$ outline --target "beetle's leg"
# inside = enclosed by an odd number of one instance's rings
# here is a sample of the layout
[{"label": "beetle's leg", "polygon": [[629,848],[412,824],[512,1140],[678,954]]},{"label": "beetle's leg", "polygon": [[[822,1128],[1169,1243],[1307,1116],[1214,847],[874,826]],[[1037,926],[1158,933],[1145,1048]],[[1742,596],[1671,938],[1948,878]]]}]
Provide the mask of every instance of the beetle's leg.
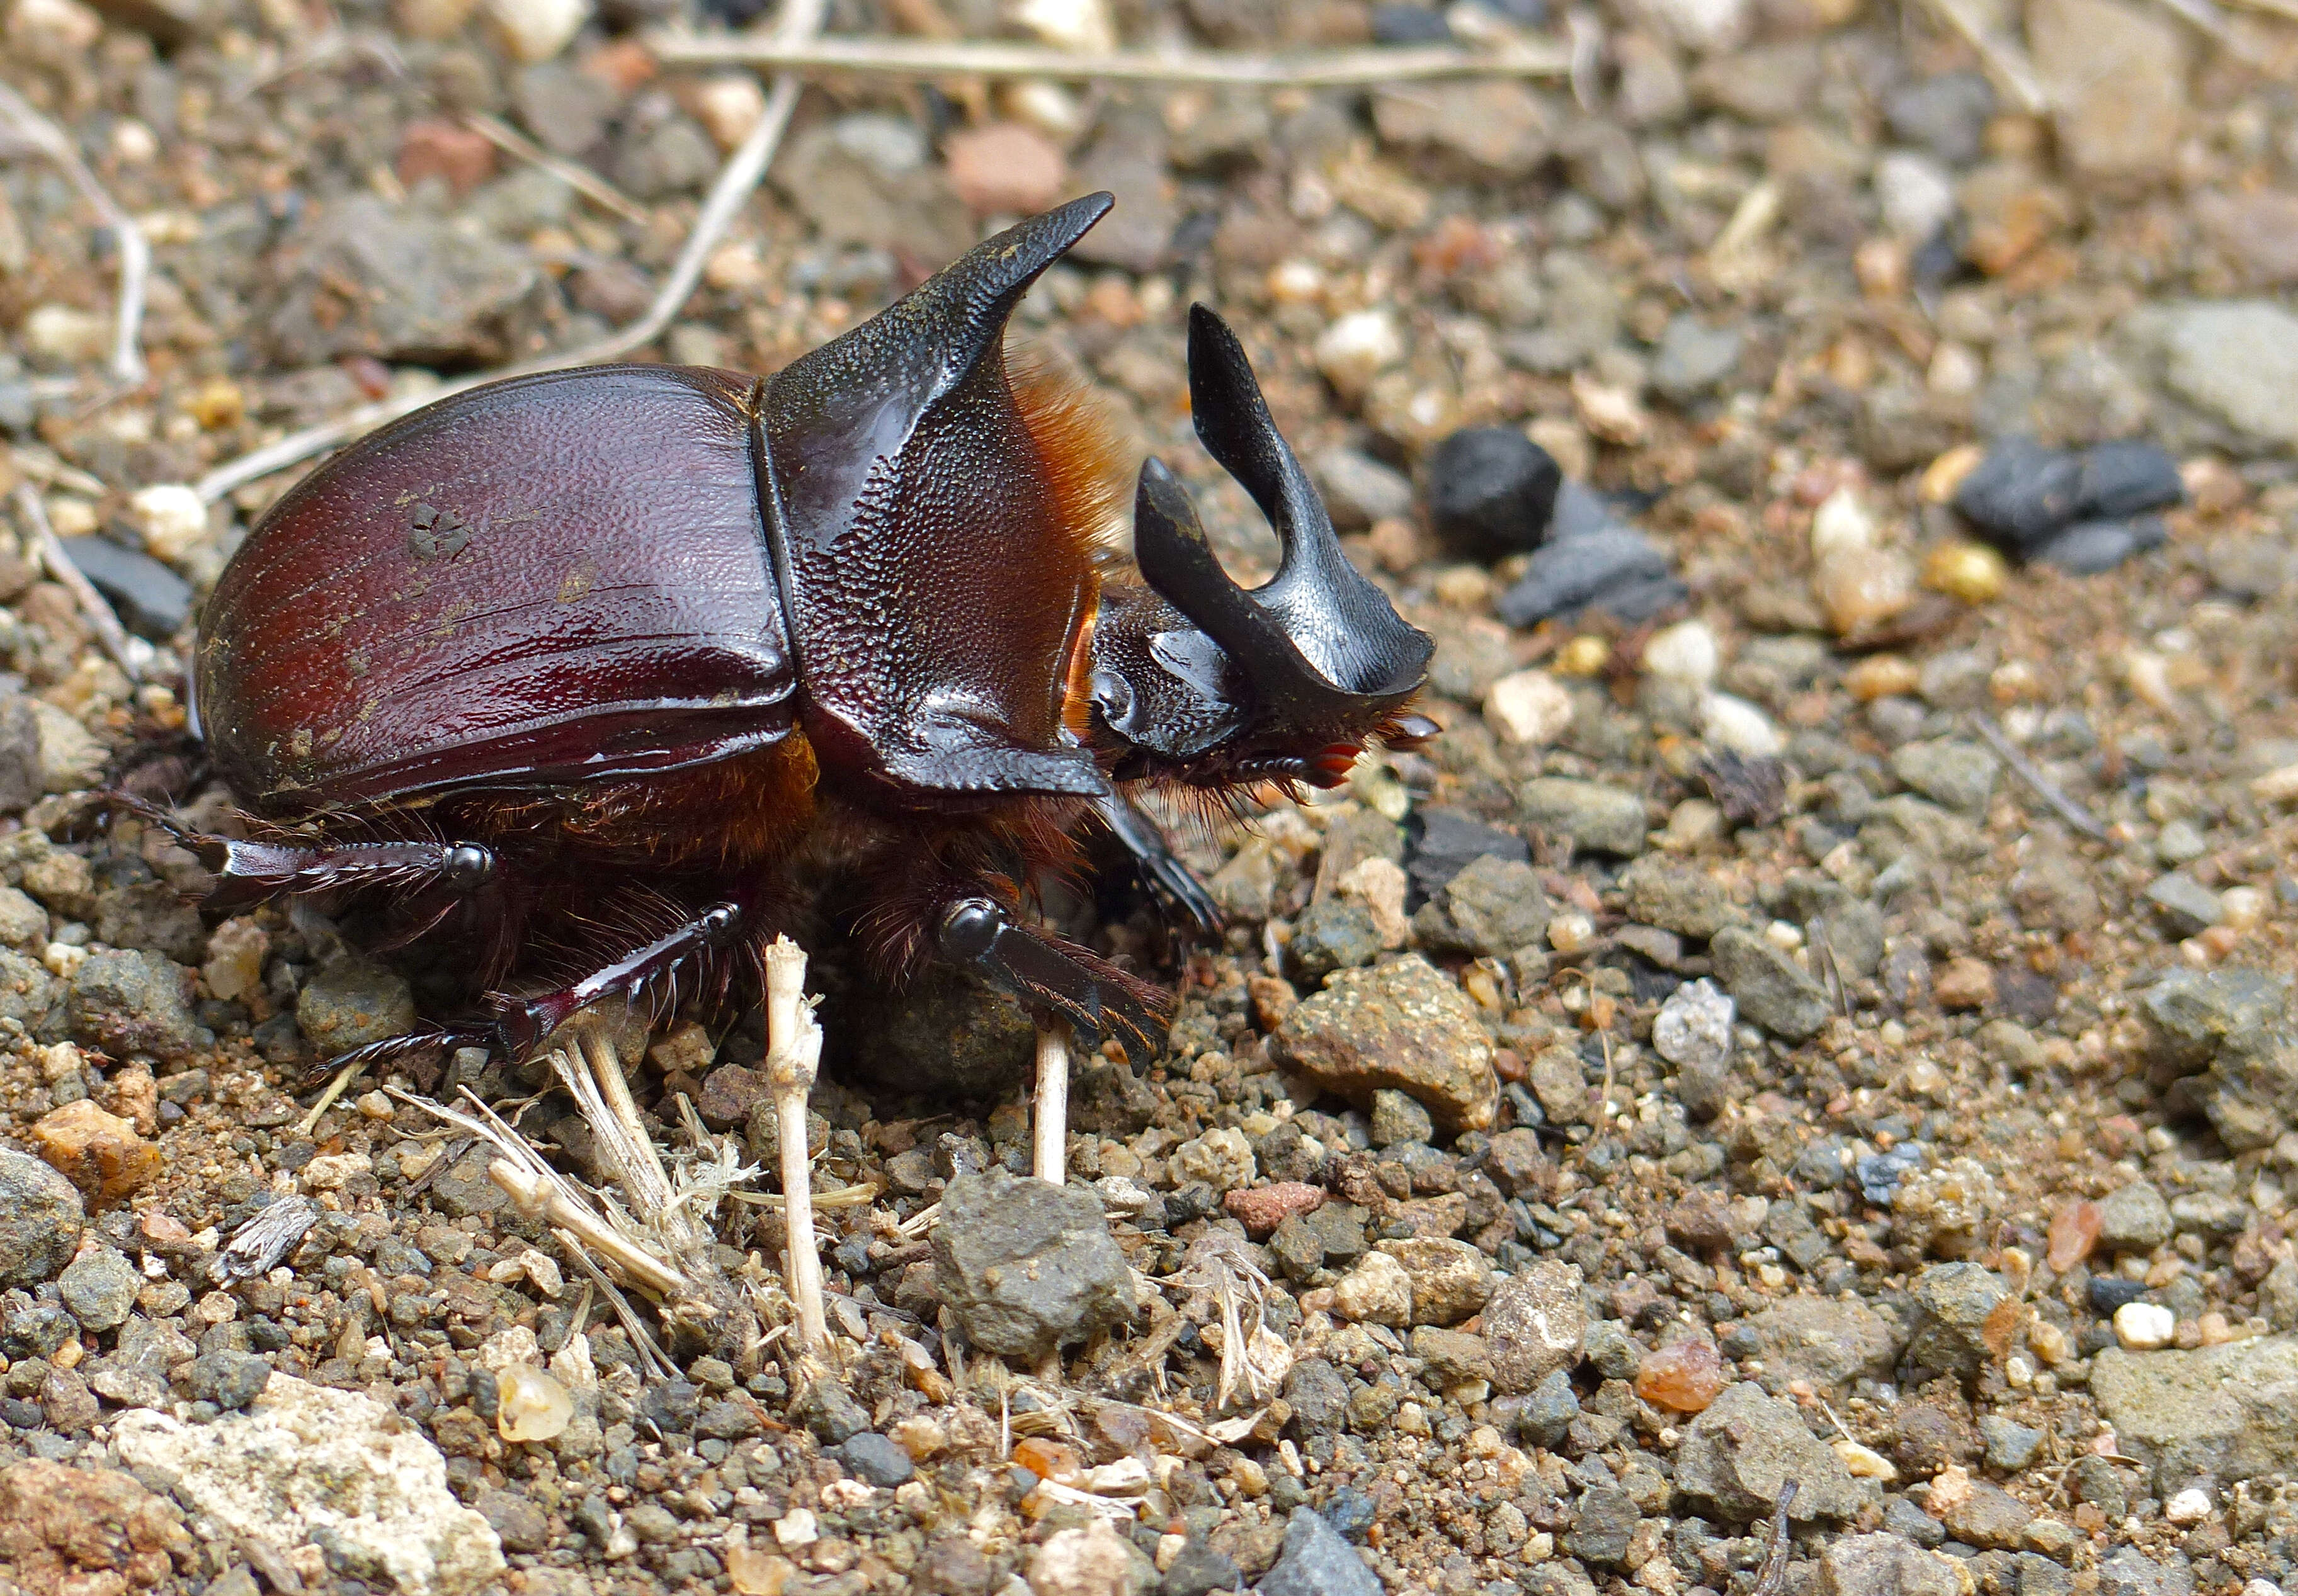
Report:
[{"label": "beetle's leg", "polygon": [[111,807],[129,812],[165,831],[176,843],[191,852],[219,878],[203,905],[227,913],[252,908],[277,897],[317,893],[336,888],[388,886],[444,888],[457,899],[476,895],[498,879],[500,865],[493,849],[474,842],[417,841],[322,844],[238,839],[190,830],[160,809],[124,794],[107,794]]},{"label": "beetle's leg", "polygon": [[1156,823],[1121,794],[1112,791],[1092,801],[1095,814],[1132,854],[1141,876],[1169,915],[1183,916],[1200,934],[1217,934],[1223,926],[1222,915],[1201,882],[1174,853]]},{"label": "beetle's leg", "polygon": [[391,1062],[427,1052],[453,1049],[467,1046],[484,1046],[495,1039],[491,1032],[483,1026],[441,1026],[426,1024],[412,1032],[363,1045],[306,1068],[298,1090],[313,1090],[354,1065],[364,1066]]},{"label": "beetle's leg", "polygon": [[[709,967],[739,942],[748,917],[740,903],[730,901],[716,902],[675,929],[632,950],[568,987],[532,999],[497,998],[496,1028],[505,1049],[517,1060],[533,1057],[554,1031],[580,1010],[614,996],[633,1000],[651,989],[667,986],[674,996],[677,980],[691,967]],[[714,973],[725,973],[721,964]]]},{"label": "beetle's leg", "polygon": [[971,894],[946,901],[936,917],[938,945],[943,956],[1017,997],[1041,1016],[1058,1018],[1091,1039],[1115,1035],[1137,1058],[1147,1059],[1159,1051],[1164,1029],[1155,1011],[1158,997],[1155,989],[1134,980],[1083,949],[1017,922],[1006,908],[988,895]]}]

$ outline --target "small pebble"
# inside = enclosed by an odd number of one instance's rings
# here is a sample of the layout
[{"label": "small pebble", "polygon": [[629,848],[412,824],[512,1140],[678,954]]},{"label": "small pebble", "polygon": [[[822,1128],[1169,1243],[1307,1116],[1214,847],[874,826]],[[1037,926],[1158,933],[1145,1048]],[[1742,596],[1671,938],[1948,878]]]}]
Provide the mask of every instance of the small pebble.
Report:
[{"label": "small pebble", "polygon": [[2203,1488],[2191,1486],[2175,1493],[2164,1502],[2163,1516],[2168,1522],[2183,1526],[2199,1524],[2209,1518],[2214,1508],[2210,1493]]},{"label": "small pebble", "polygon": [[1484,711],[1486,722],[1507,742],[1532,747],[1543,746],[1561,735],[1572,723],[1574,706],[1569,692],[1546,670],[1529,670],[1498,678],[1487,691]]},{"label": "small pebble", "polygon": [[2129,1302],[2114,1311],[2113,1328],[2120,1345],[2130,1351],[2154,1351],[2172,1344],[2178,1323],[2172,1311],[2159,1304],[2144,1302]]},{"label": "small pebble", "polygon": [[565,1432],[574,1416],[573,1396],[557,1378],[529,1365],[511,1364],[499,1371],[496,1377],[498,1394],[497,1427],[504,1440],[514,1442],[538,1442],[554,1439]]}]

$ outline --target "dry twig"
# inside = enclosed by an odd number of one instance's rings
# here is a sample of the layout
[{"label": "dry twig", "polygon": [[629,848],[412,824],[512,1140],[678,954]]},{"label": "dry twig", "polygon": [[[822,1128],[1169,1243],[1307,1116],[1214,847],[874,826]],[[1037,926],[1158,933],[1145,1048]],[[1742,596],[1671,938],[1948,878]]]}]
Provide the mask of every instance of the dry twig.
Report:
[{"label": "dry twig", "polygon": [[1988,716],[1973,713],[1971,723],[1998,757],[2062,819],[2081,834],[2095,840],[2105,840],[2106,829],[2090,812],[2047,778],[2041,770],[2019,750]]},{"label": "dry twig", "polygon": [[597,205],[641,226],[649,219],[647,212],[613,185],[581,164],[556,156],[515,128],[492,116],[473,111],[464,118],[465,124],[503,151],[557,177]]},{"label": "dry twig", "polygon": [[1193,84],[1269,87],[1341,86],[1452,78],[1566,78],[1573,69],[1572,51],[1548,44],[1514,43],[1486,49],[1452,45],[1392,46],[1264,54],[1246,52],[1123,49],[1095,54],[1000,41],[839,37],[796,39],[769,36],[704,36],[666,31],[649,40],[655,55],[666,65],[736,64],[815,75],[846,72],[934,78],[955,76]]},{"label": "dry twig", "polygon": [[140,228],[118,205],[87,165],[68,136],[11,87],[0,82],[0,117],[26,142],[57,165],[114,235],[120,253],[120,281],[113,348],[109,366],[113,381],[122,388],[136,388],[145,382],[147,371],[140,350],[140,334],[150,265],[150,247]]},{"label": "dry twig", "polygon": [[[764,177],[795,108],[802,86],[797,73],[778,76],[757,126],[723,163],[674,267],[645,314],[614,334],[580,349],[464,378],[421,394],[393,396],[288,436],[211,470],[194,485],[203,501],[213,504],[240,488],[333,448],[423,406],[488,383],[618,359],[649,345],[669,326],[700,280],[702,271],[720,239]],[[812,37],[819,29],[827,0],[786,0],[773,37],[794,41]]]},{"label": "dry twig", "polygon": [[1792,1544],[1789,1524],[1789,1512],[1792,1501],[1798,1490],[1798,1482],[1791,1479],[1782,1481],[1771,1526],[1771,1543],[1763,1567],[1750,1596],[1780,1596],[1784,1590],[1789,1558]]},{"label": "dry twig", "polygon": [[2049,110],[2049,96],[2030,61],[2019,47],[1990,31],[1983,10],[1971,0],[1927,0],[1929,10],[1972,48],[1995,86],[2005,95],[2021,115],[2040,116]]},{"label": "dry twig", "polygon": [[38,493],[28,481],[18,484],[14,498],[31,534],[32,545],[51,577],[70,592],[104,650],[132,681],[141,679],[144,665],[136,645],[129,638],[111,606],[69,556],[55,533]]}]

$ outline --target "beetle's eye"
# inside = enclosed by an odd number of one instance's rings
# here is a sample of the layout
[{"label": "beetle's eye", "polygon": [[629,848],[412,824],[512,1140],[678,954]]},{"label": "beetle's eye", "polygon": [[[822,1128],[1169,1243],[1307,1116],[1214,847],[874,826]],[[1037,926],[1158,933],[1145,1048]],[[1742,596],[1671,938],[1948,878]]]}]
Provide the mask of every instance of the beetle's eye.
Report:
[{"label": "beetle's eye", "polygon": [[1115,671],[1098,670],[1093,672],[1090,682],[1092,698],[1104,722],[1112,727],[1121,726],[1129,720],[1135,712],[1136,697],[1132,686]]},{"label": "beetle's eye", "polygon": [[475,886],[491,877],[495,865],[495,857],[492,850],[479,844],[459,844],[450,851],[445,860],[445,874],[451,884],[466,889]]}]

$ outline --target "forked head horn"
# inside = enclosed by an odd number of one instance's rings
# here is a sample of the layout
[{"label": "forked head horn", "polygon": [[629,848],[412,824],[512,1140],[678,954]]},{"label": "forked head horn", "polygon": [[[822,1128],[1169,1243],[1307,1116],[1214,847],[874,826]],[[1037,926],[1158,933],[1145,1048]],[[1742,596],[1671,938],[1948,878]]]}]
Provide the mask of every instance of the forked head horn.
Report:
[{"label": "forked head horn", "polygon": [[1206,448],[1251,495],[1277,532],[1284,555],[1273,580],[1249,593],[1230,578],[1212,551],[1184,487],[1153,457],[1143,465],[1136,506],[1135,556],[1148,584],[1212,639],[1250,681],[1263,713],[1283,726],[1310,729],[1342,720],[1360,721],[1406,702],[1422,685],[1434,643],[1399,616],[1387,599],[1348,559],[1319,497],[1293,451],[1277,430],[1242,346],[1220,317],[1199,304],[1190,311],[1189,371],[1195,429]]}]

